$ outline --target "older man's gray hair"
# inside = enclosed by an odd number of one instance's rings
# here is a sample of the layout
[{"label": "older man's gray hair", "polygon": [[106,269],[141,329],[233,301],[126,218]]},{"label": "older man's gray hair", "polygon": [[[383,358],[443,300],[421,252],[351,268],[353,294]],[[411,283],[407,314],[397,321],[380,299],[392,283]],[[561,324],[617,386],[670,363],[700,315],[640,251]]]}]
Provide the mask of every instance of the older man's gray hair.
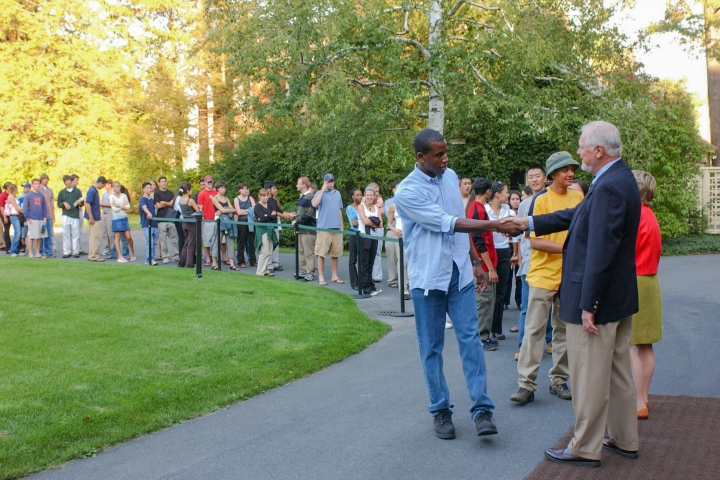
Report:
[{"label": "older man's gray hair", "polygon": [[585,141],[586,147],[592,149],[598,146],[603,147],[606,155],[610,157],[619,157],[622,153],[622,145],[619,131],[616,126],[608,122],[602,121],[595,121],[582,126],[582,133],[586,133]]}]

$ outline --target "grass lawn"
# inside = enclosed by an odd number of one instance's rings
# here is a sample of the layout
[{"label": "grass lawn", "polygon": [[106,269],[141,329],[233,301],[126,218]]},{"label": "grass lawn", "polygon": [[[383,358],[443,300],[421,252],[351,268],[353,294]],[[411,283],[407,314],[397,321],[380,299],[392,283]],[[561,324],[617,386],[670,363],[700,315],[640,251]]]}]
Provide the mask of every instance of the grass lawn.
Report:
[{"label": "grass lawn", "polygon": [[5,279],[14,279],[15,293],[0,296],[0,479],[23,476],[80,457],[93,455],[104,447],[195,417],[309,374],[360,351],[383,336],[390,327],[363,314],[349,296],[308,284],[242,275],[209,275],[198,281],[190,270],[177,268],[149,269],[131,265],[95,265],[88,262],[58,262],[1,256],[0,269]]}]

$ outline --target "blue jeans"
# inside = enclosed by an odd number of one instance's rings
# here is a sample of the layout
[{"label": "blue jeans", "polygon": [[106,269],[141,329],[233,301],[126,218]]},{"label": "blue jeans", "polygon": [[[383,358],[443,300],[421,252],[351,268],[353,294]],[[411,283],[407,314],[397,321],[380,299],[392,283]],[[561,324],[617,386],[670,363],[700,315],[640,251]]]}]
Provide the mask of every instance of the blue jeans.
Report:
[{"label": "blue jeans", "polygon": [[47,219],[45,224],[47,232],[47,237],[42,239],[41,248],[44,254],[44,255],[48,256],[52,255],[53,251],[53,223],[51,219]]},{"label": "blue jeans", "polygon": [[[158,228],[156,227],[151,228],[143,228],[143,232],[145,241],[146,249],[146,254],[145,263],[149,264],[152,261],[154,261],[153,251],[157,250],[158,240]],[[152,245],[149,245],[150,239],[150,232],[152,229]]]},{"label": "blue jeans", "polygon": [[443,361],[442,354],[444,343],[446,312],[451,317],[458,344],[466,383],[472,402],[470,409],[472,419],[479,411],[491,411],[496,407],[487,394],[487,373],[483,349],[478,332],[478,320],[476,306],[474,282],[471,282],[458,292],[459,274],[457,266],[453,263],[453,270],[448,292],[437,290],[426,291],[421,289],[411,289],[415,314],[416,328],[422,366],[430,399],[428,410],[433,416],[443,410],[450,410],[453,406],[450,401],[449,392],[443,372]]},{"label": "blue jeans", "polygon": [[14,232],[9,253],[12,254],[19,254],[19,248],[20,240],[22,232],[22,228],[20,220],[17,215],[10,215],[9,218]]},{"label": "blue jeans", "polygon": [[524,336],[525,325],[525,321],[528,307],[529,287],[526,280],[527,275],[521,275],[521,285],[522,290],[521,303],[522,308],[521,308],[518,321],[518,335],[519,347],[521,347]]},{"label": "blue jeans", "polygon": [[[521,347],[524,335],[524,330],[528,304],[529,288],[526,279],[526,275],[522,275],[522,298],[521,302],[522,306],[518,321],[518,333],[519,347]],[[552,316],[552,308],[549,313],[548,321],[546,329],[546,344],[550,344],[552,341],[552,324],[551,320]]]}]

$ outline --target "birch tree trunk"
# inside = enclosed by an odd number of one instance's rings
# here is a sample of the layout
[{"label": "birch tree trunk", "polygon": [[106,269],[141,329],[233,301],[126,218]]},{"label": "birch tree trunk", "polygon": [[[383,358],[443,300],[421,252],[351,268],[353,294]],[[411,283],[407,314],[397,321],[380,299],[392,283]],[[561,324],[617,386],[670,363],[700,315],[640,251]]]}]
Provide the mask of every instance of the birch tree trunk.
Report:
[{"label": "birch tree trunk", "polygon": [[720,166],[720,62],[716,55],[717,50],[708,51],[708,46],[717,42],[719,37],[715,19],[717,12],[704,1],[705,32],[706,58],[708,93],[709,120],[712,145],[719,149],[718,153],[713,160],[713,166]]},{"label": "birch tree trunk", "polygon": [[442,8],[441,0],[431,0],[429,11],[429,26],[428,49],[431,55],[428,61],[430,65],[429,84],[430,82],[429,93],[428,128],[443,133],[445,120],[444,115],[444,100],[441,94],[438,90],[440,86],[437,81],[443,76],[440,70],[442,62],[437,57],[441,55],[441,32]]}]

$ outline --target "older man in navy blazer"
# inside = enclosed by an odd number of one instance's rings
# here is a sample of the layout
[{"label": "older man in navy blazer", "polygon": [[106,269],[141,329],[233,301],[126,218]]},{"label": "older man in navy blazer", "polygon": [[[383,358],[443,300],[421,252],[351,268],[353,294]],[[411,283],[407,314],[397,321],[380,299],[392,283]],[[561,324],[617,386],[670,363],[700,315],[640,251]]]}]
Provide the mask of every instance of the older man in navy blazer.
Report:
[{"label": "older man in navy blazer", "polygon": [[638,439],[635,389],[630,358],[631,318],[638,310],[638,296],[635,269],[635,248],[641,205],[637,184],[630,169],[620,158],[622,150],[619,132],[615,126],[606,122],[593,122],[583,127],[577,153],[582,157],[582,169],[593,174],[594,179],[583,202],[575,208],[540,216],[511,220],[516,223],[527,222],[527,226],[539,236],[567,229],[568,235],[563,248],[563,267],[560,291],[560,317],[567,325],[567,347],[575,417],[574,436],[565,449],[547,449],[545,455],[550,461],[598,468],[603,448],[628,458],[637,458]]}]

